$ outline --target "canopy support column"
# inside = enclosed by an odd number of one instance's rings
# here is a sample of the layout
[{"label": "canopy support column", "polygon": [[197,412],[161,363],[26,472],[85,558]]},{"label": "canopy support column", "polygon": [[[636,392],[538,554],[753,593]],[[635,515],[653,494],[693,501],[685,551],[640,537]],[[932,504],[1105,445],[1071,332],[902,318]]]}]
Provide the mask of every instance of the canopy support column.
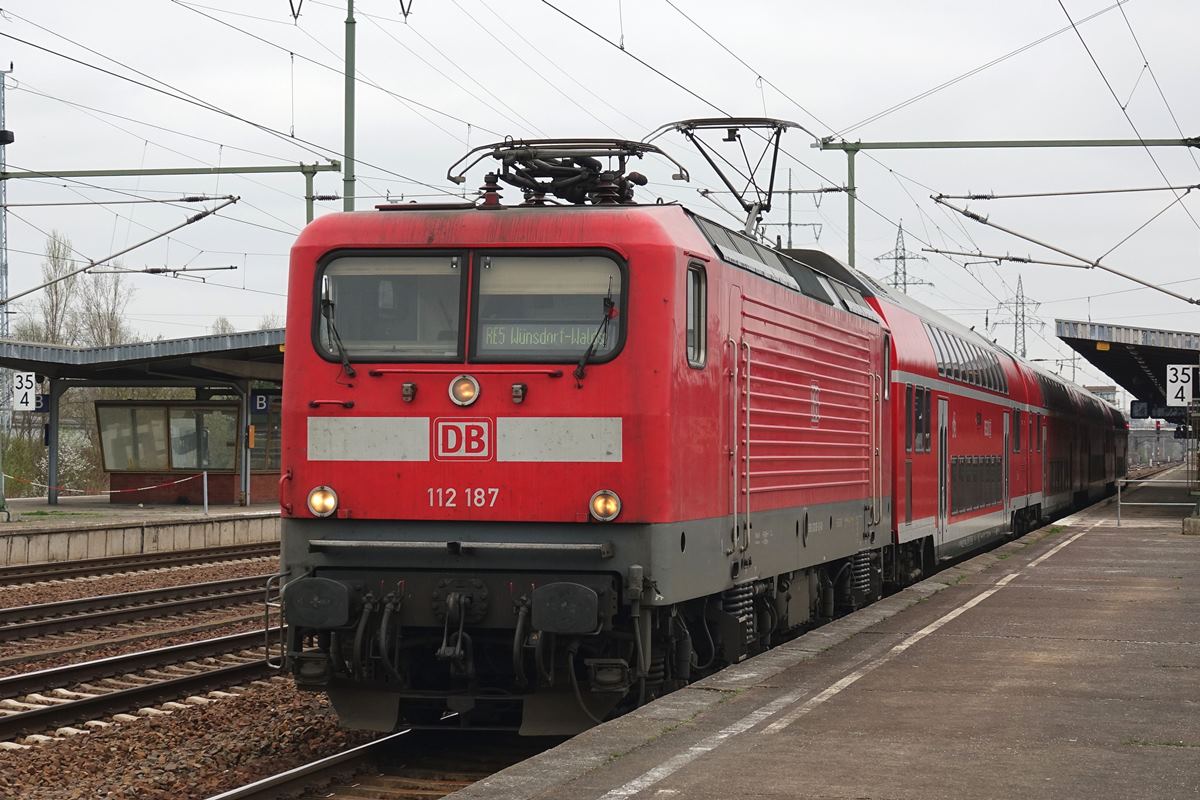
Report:
[{"label": "canopy support column", "polygon": [[59,438],[60,416],[60,399],[66,388],[60,380],[51,378],[49,382],[50,389],[49,398],[49,419],[47,431],[48,463],[48,492],[47,496],[49,505],[58,505],[59,497]]}]

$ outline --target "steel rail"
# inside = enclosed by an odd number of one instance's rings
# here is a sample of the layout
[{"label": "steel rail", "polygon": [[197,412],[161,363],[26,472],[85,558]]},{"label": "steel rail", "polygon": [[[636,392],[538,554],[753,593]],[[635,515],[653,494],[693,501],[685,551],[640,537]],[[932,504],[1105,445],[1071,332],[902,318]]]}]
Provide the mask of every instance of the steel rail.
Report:
[{"label": "steel rail", "polygon": [[97,627],[122,622],[226,606],[259,598],[268,575],[254,576],[49,603],[0,609],[0,642],[93,626]]},{"label": "steel rail", "polygon": [[239,545],[140,554],[0,567],[0,586],[77,577],[104,575],[112,573],[201,564],[247,558],[259,558],[277,555],[279,551],[278,542],[269,544]]},{"label": "steel rail", "polygon": [[38,732],[163,702],[265,676],[269,671],[264,660],[255,660],[236,664],[224,665],[190,675],[179,676],[147,684],[25,710],[6,716],[0,716],[0,740],[10,740]]},{"label": "steel rail", "polygon": [[[264,632],[261,628],[251,631],[161,647],[132,653],[122,654],[23,673],[0,677],[0,698],[13,698],[32,693],[46,691],[110,677],[253,649],[261,648]],[[282,628],[275,626],[266,630],[268,635],[278,635]]]},{"label": "steel rail", "polygon": [[344,770],[357,762],[368,760],[376,750],[412,732],[407,729],[340,752],[222,793],[210,796],[205,800],[265,800],[279,797],[303,788],[314,782],[314,778],[322,773]]}]

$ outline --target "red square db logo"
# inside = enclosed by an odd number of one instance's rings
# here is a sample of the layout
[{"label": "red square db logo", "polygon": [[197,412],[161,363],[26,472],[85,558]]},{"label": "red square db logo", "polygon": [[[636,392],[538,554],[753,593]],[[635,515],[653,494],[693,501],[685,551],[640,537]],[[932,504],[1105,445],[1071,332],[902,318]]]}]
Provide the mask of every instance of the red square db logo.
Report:
[{"label": "red square db logo", "polygon": [[435,419],[434,432],[434,448],[435,458],[439,460],[455,460],[464,459],[487,460],[492,459],[493,421],[487,418],[455,419],[443,419]]}]

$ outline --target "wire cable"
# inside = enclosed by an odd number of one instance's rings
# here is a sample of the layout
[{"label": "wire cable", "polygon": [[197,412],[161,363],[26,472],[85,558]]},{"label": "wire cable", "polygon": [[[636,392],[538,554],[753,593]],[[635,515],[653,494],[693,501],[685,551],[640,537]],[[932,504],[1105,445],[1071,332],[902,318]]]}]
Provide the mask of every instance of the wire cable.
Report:
[{"label": "wire cable", "polygon": [[[1121,112],[1136,136],[1143,144],[1143,148],[1150,158],[1159,174],[1166,183],[1171,183],[1151,149],[1144,144],[1144,139],[1126,108],[1123,106],[1111,83],[1098,62],[1094,54],[1079,30],[1062,0],[1056,0],[1070,23],[1078,38],[1114,100],[1120,108]],[[1200,229],[1200,224],[1185,205],[1180,205],[1198,231]],[[1181,196],[1176,192],[1176,198]]]},{"label": "wire cable", "polygon": [[[293,144],[320,158],[328,158],[330,155],[344,159],[345,155],[333,148],[326,147],[299,137],[292,137],[285,133],[264,124],[258,123],[227,110],[200,100],[189,97],[185,93],[177,94],[76,58],[39,44],[0,31],[0,37],[12,40],[62,59],[191,105],[207,110],[248,125],[270,135]],[[457,192],[415,179],[356,157],[356,164],[363,165],[449,195],[457,197]]]},{"label": "wire cable", "polygon": [[[1131,36],[1143,60],[1145,72],[1148,72],[1178,133],[1181,138],[1187,138],[1170,103],[1167,98],[1159,81],[1139,40],[1123,7],[1119,7],[1120,13]],[[1192,149],[1188,148],[1187,152],[1196,167],[1200,171],[1200,163]]]},{"label": "wire cable", "polygon": [[[843,138],[846,134],[879,120],[914,103],[924,99],[1035,47],[1071,30],[1072,26],[1068,25],[983,64],[859,121],[835,133],[834,138]],[[1114,10],[1130,0],[1119,0],[1118,2],[1101,9],[1079,20],[1077,24],[1083,24]]]}]

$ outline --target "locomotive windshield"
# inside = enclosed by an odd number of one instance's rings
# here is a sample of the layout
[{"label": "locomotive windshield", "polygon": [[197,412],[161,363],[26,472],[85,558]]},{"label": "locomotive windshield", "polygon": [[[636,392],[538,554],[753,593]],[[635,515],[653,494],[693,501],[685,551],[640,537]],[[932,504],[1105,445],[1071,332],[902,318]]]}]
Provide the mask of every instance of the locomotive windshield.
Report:
[{"label": "locomotive windshield", "polygon": [[532,255],[477,254],[469,263],[466,255],[402,255],[392,253],[342,256],[330,260],[322,273],[317,327],[318,345],[329,357],[365,361],[457,361],[463,358],[466,264],[474,268],[470,360],[503,361],[577,362],[586,352],[589,364],[606,360],[615,353],[620,339],[621,321],[610,324],[611,309],[620,308],[623,274],[615,260],[604,256],[560,254]]},{"label": "locomotive windshield", "polygon": [[331,324],[350,357],[425,360],[455,358],[460,355],[461,258],[457,256],[373,256],[342,256],[329,262],[322,278],[322,300],[328,310],[320,325],[320,342],[327,353],[336,354],[335,337],[330,329]]},{"label": "locomotive windshield", "polygon": [[601,256],[555,255],[489,256],[478,259],[480,264],[472,354],[485,360],[577,360],[595,342],[588,361],[603,361],[614,353],[618,344],[620,325],[602,325],[607,310],[606,299],[619,309],[622,286],[621,270],[612,259]]}]

